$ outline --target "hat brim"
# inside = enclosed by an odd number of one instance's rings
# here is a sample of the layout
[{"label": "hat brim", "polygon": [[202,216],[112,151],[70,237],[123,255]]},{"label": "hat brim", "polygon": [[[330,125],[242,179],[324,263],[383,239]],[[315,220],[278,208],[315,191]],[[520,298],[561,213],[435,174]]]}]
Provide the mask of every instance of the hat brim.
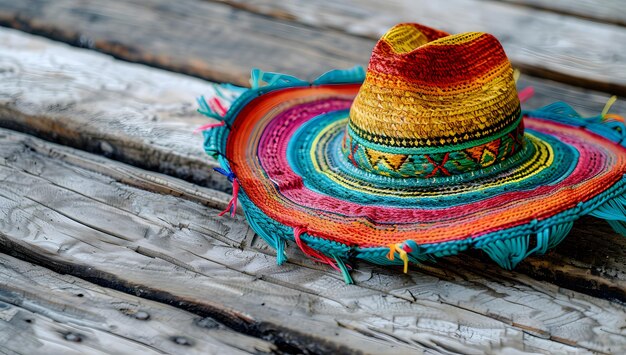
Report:
[{"label": "hat brim", "polygon": [[350,105],[359,88],[359,83],[316,86],[286,85],[260,90],[234,104],[228,114],[229,132],[208,134],[210,140],[219,140],[221,163],[235,174],[241,187],[240,198],[249,222],[256,232],[276,246],[283,240],[293,240],[294,228],[302,231],[308,245],[328,255],[345,258],[349,255],[384,264],[401,262],[389,260],[388,255],[397,244],[415,262],[429,257],[454,254],[469,247],[482,248],[504,267],[510,268],[530,253],[541,253],[558,244],[569,231],[573,221],[585,214],[600,214],[615,203],[625,190],[626,149],[590,127],[602,123],[585,121],[564,105],[525,113],[526,142],[519,154],[525,156],[510,167],[500,161],[484,169],[479,176],[457,176],[433,178],[397,178],[364,172],[351,165],[341,153],[341,141]]}]

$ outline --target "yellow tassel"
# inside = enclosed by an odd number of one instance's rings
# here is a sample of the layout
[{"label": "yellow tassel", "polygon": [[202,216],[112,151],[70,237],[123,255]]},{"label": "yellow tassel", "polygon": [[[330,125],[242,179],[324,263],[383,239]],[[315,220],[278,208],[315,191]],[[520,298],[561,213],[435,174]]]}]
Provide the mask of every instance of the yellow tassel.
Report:
[{"label": "yellow tassel", "polygon": [[518,69],[514,69],[513,74],[513,78],[515,83],[517,83],[521,74],[519,70]]},{"label": "yellow tassel", "polygon": [[389,247],[389,253],[387,254],[387,258],[392,261],[394,260],[395,256],[395,245],[393,244],[391,244],[387,247]]},{"label": "yellow tassel", "polygon": [[400,249],[400,257],[403,261],[404,263],[404,267],[403,272],[406,273],[408,272],[408,256],[406,252],[405,251]]},{"label": "yellow tassel", "polygon": [[604,107],[601,113],[601,117],[604,118],[610,109],[613,104],[617,101],[617,96],[613,95],[607,102]]},{"label": "yellow tassel", "polygon": [[408,263],[409,261],[407,253],[402,247],[402,246],[401,242],[400,244],[393,244],[389,245],[390,252],[386,255],[388,259],[393,261],[395,258],[395,253],[399,253],[398,254],[400,258],[404,263],[404,273],[408,273]]}]

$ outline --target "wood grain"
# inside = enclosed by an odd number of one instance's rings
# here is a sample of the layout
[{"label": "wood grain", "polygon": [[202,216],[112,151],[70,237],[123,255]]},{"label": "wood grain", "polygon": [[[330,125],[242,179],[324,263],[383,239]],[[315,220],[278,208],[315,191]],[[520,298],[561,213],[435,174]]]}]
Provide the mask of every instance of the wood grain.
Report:
[{"label": "wood grain", "polygon": [[72,276],[57,274],[48,269],[19,260],[4,254],[0,254],[0,353],[11,351],[30,354],[41,353],[126,353],[156,354],[169,353],[202,354],[232,354],[271,353],[277,349],[274,345],[266,341],[235,332],[211,318],[205,318],[162,303],[151,301],[90,283]]},{"label": "wood grain", "polygon": [[537,9],[555,12],[561,14],[575,16],[604,23],[611,23],[623,26],[626,26],[626,12],[623,0],[578,0],[574,1],[568,0],[495,0],[497,1],[530,7]]},{"label": "wood grain", "polygon": [[626,96],[626,28],[538,10],[489,1],[463,0],[436,1],[420,0],[394,0],[382,2],[373,0],[359,0],[335,1],[331,0],[311,1],[302,0],[288,1],[256,0],[215,0],[249,11],[281,19],[286,18],[314,27],[332,29],[376,40],[392,26],[400,22],[417,22],[453,33],[473,31],[483,31],[495,35],[500,40],[513,64],[529,74]]},{"label": "wood grain", "polygon": [[[242,219],[216,219],[215,211],[192,201],[128,186],[109,176],[108,171],[137,169],[119,163],[2,129],[0,133],[0,179],[4,183],[0,195],[0,249],[4,252],[95,283],[173,305],[203,316],[209,316],[234,329],[272,341],[280,349],[307,349],[313,352],[360,350],[370,353],[393,349],[398,352],[425,350],[432,351],[481,352],[510,349],[546,352],[623,351],[626,332],[626,307],[540,282],[518,273],[501,273],[486,265],[481,271],[442,262],[438,267],[426,266],[405,276],[398,270],[361,265],[354,275],[358,285],[345,285],[337,273],[309,261],[291,246],[288,251],[291,262],[278,268],[272,256],[251,249],[263,250]],[[164,175],[157,175],[142,186],[150,191],[149,181],[170,180],[172,186],[185,183]]]},{"label": "wood grain", "polygon": [[116,62],[113,58],[84,50],[76,51],[64,45],[57,45],[3,29],[0,39],[0,77],[3,83],[0,89],[0,125],[36,134],[46,138],[150,169],[176,175],[203,185],[221,189],[227,188],[219,174],[212,174],[212,167],[217,164],[202,151],[202,135],[192,133],[193,129],[209,121],[196,112],[195,97],[212,92],[209,84],[200,80],[137,65]]},{"label": "wood grain", "polygon": [[18,306],[10,305],[0,301],[0,354],[70,354],[74,355],[87,354],[138,353],[145,354],[163,354],[163,352],[156,351],[152,348],[135,342],[131,339],[125,339],[104,331],[97,330],[75,325],[71,323],[59,323],[54,320]]},{"label": "wood grain", "polygon": [[249,71],[254,67],[299,75],[311,79],[330,69],[350,67],[367,60],[371,51],[371,41],[332,31],[319,30],[289,22],[279,21],[245,11],[238,11],[227,5],[194,0],[171,1],[161,0],[147,2],[141,0],[119,1],[108,1],[105,7],[99,0],[28,0],[22,1],[0,0],[0,25],[12,27],[101,51],[129,61],[140,62],[217,81],[248,85]]},{"label": "wood grain", "polygon": [[[9,29],[0,29],[0,99],[0,126],[16,129],[67,145],[86,150],[151,170],[159,171],[217,189],[228,190],[225,179],[211,170],[217,164],[201,150],[202,136],[192,134],[193,129],[206,122],[206,118],[196,112],[195,97],[211,92],[211,84],[203,81],[134,64],[125,63],[92,51],[79,49]],[[598,114],[609,96],[604,94],[522,75],[521,86],[533,86],[537,94],[526,104],[528,108],[541,106],[562,99],[571,103],[582,112],[592,115]],[[613,112],[626,112],[626,100],[620,100],[614,105]]]}]

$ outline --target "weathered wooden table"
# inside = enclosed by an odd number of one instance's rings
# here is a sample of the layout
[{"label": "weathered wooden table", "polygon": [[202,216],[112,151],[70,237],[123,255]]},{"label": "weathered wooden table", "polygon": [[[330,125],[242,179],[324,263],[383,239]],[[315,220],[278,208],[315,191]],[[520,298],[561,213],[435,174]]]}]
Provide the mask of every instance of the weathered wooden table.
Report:
[{"label": "weathered wooden table", "polygon": [[[216,217],[229,200],[227,181],[210,168],[217,165],[201,151],[201,138],[191,130],[206,122],[195,110],[194,98],[209,91],[207,80],[245,85],[251,66],[311,78],[327,70],[366,63],[376,38],[396,21],[416,21],[452,32],[483,30],[498,36],[514,64],[524,72],[519,86],[534,86],[536,94],[526,105],[531,108],[564,99],[585,114],[598,114],[611,94],[626,96],[626,9],[620,0],[507,0],[389,1],[151,0],[0,0],[0,55],[0,136],[0,354],[64,353],[486,353],[626,353],[626,239],[614,234],[604,222],[584,217],[560,246],[546,256],[528,259],[513,272],[503,271],[481,253],[469,253],[418,266],[405,275],[400,269],[360,265],[353,275],[357,285],[346,285],[334,271],[310,261],[295,248],[288,249],[289,263],[276,267],[273,254],[247,226],[241,215],[233,219]],[[611,111],[626,114],[626,100],[620,100]]]}]

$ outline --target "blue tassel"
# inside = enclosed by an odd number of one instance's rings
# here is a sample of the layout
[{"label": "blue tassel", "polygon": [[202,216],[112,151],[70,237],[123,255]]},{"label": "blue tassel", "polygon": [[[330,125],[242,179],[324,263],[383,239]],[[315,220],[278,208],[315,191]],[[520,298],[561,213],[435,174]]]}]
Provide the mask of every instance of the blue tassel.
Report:
[{"label": "blue tassel", "polygon": [[224,119],[223,118],[223,117],[209,107],[204,96],[201,96],[196,99],[199,106],[198,110],[196,111],[208,117],[213,118],[220,120]]},{"label": "blue tassel", "polygon": [[237,99],[240,95],[249,90],[248,88],[244,87],[237,86],[229,83],[225,83],[216,85],[215,89],[218,96],[230,102],[232,102]]},{"label": "blue tassel", "polygon": [[257,68],[254,68],[253,70],[252,68],[250,80],[251,89],[258,89],[260,86],[262,79],[263,71]]},{"label": "blue tassel", "polygon": [[483,250],[497,263],[504,269],[511,270],[526,257],[529,244],[529,235],[519,237],[511,238],[504,240],[498,240],[492,241],[481,246],[479,248]]},{"label": "blue tassel", "polygon": [[[553,226],[549,230],[549,236],[547,248],[551,249],[555,247],[562,242],[565,237],[569,234],[573,226],[573,222],[568,222]],[[539,254],[546,253],[544,252]]]},{"label": "blue tassel", "polygon": [[277,265],[283,265],[287,260],[287,256],[285,251],[286,243],[283,239],[277,236],[272,236],[264,232],[266,229],[261,228],[257,225],[256,220],[251,218],[247,218],[248,222],[256,233],[271,247],[276,250],[276,261]]},{"label": "blue tassel", "polygon": [[352,83],[362,83],[365,79],[365,69],[361,66],[356,66],[349,69],[338,69],[329,71],[323,74],[314,81],[313,85],[333,84]]},{"label": "blue tassel", "polygon": [[[286,243],[282,238],[274,236],[272,240],[274,248],[275,248],[276,252],[276,261],[277,265],[281,265],[285,263],[287,259],[285,249]],[[271,242],[268,244],[272,245]]]},{"label": "blue tassel", "polygon": [[340,269],[345,283],[349,285],[350,284],[354,284],[354,282],[349,272],[348,268],[344,262],[340,257],[334,255],[330,255],[336,260],[337,265]]},{"label": "blue tassel", "polygon": [[[477,245],[477,247],[483,250],[495,261],[502,267],[509,270],[513,269],[520,262],[527,257],[533,254],[543,255],[550,249],[556,247],[569,233],[573,226],[573,222],[566,222],[541,230],[536,233],[536,245],[533,249],[528,250],[531,236],[529,235],[502,240],[497,240],[486,243],[483,245]],[[532,224],[538,223],[534,220]]]},{"label": "blue tassel", "polygon": [[229,127],[225,124],[225,125],[206,130],[202,132],[204,139],[203,145],[205,152],[216,159],[218,159],[225,151],[225,147],[226,139],[230,131]]},{"label": "blue tassel", "polygon": [[613,220],[626,221],[626,199],[622,196],[618,196],[606,201],[601,205],[594,210],[589,213],[591,215],[598,218],[609,220]]},{"label": "blue tassel", "polygon": [[[308,82],[305,81],[290,75],[270,72],[265,72],[257,68],[253,68],[251,72],[250,84],[252,89],[258,89],[262,87],[266,87],[270,88],[274,87],[291,86],[297,86],[308,85]],[[262,85],[263,82],[266,85]]]},{"label": "blue tassel", "polygon": [[536,247],[526,253],[525,257],[532,254],[536,254],[541,255],[545,254],[548,249],[549,243],[551,236],[552,232],[552,228],[548,228],[538,232],[536,235]]},{"label": "blue tassel", "polygon": [[623,196],[617,196],[605,202],[589,213],[589,215],[606,220],[617,233],[626,236],[626,198]]},{"label": "blue tassel", "polygon": [[550,119],[558,121],[564,119],[582,119],[582,116],[575,111],[571,106],[564,102],[555,102],[548,105],[535,110],[529,111],[524,111],[524,113],[532,117],[536,117],[541,118]]},{"label": "blue tassel", "polygon": [[[539,109],[530,111],[524,111],[523,113],[532,117],[547,119],[558,122],[579,127],[583,127],[588,130],[594,133],[602,136],[616,143],[626,147],[626,126],[622,121],[605,120],[606,111],[609,111],[606,107],[601,114],[591,117],[583,117],[579,114],[570,106],[562,102],[556,102]],[[610,106],[608,102],[606,106]]]},{"label": "blue tassel", "polygon": [[234,173],[231,171],[229,171],[220,167],[217,167],[213,169],[213,170],[225,176],[228,180],[228,181],[232,183],[235,177],[236,177]]},{"label": "blue tassel", "polygon": [[545,254],[548,250],[557,246],[569,233],[573,225],[573,222],[567,222],[562,224],[554,225],[540,231],[536,234],[536,244],[535,248],[527,252],[525,257],[534,254],[541,255]]},{"label": "blue tassel", "polygon": [[617,220],[607,220],[608,224],[612,227],[614,231],[621,235],[626,236],[626,222]]}]

